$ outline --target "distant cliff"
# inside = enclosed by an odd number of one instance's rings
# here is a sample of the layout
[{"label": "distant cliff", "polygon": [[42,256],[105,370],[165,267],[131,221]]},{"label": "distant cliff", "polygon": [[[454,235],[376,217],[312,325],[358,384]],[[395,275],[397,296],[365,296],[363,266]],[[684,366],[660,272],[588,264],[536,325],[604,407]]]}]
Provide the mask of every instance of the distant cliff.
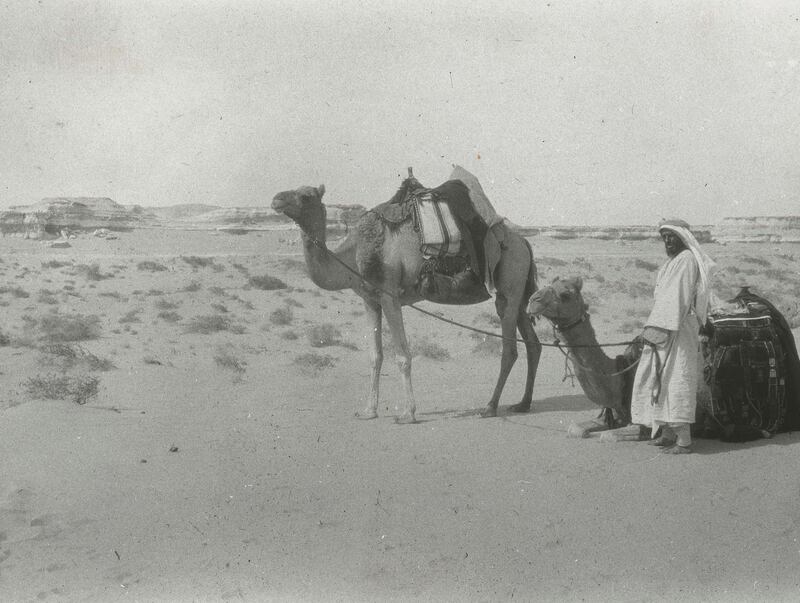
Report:
[{"label": "distant cliff", "polygon": [[720,242],[758,242],[795,243],[800,242],[800,216],[762,216],[758,217],[731,217],[723,219],[713,230],[714,239]]}]

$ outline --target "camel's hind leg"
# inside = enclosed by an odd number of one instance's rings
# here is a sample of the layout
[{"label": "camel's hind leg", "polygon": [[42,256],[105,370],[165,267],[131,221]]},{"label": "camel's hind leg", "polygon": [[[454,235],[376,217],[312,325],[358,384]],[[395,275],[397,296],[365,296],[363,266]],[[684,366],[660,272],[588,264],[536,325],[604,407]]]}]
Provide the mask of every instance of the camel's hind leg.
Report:
[{"label": "camel's hind leg", "polygon": [[395,351],[396,360],[404,384],[406,403],[405,411],[396,420],[400,423],[416,423],[415,415],[416,406],[411,377],[412,358],[405,332],[400,302],[394,296],[382,295],[382,306],[392,335],[392,339]]},{"label": "camel's hind leg", "polygon": [[539,341],[532,324],[526,313],[524,308],[520,308],[517,325],[520,333],[525,342],[527,361],[527,372],[525,390],[521,401],[509,407],[509,411],[521,413],[530,411],[531,406],[533,389],[542,349],[542,345]]},{"label": "camel's hind leg", "polygon": [[380,375],[383,359],[382,332],[382,311],[380,305],[372,301],[364,300],[364,304],[369,321],[370,332],[367,336],[371,344],[370,354],[371,374],[370,390],[369,399],[366,407],[362,413],[357,413],[356,416],[363,419],[372,419],[378,417],[377,408],[379,400],[380,382]]}]

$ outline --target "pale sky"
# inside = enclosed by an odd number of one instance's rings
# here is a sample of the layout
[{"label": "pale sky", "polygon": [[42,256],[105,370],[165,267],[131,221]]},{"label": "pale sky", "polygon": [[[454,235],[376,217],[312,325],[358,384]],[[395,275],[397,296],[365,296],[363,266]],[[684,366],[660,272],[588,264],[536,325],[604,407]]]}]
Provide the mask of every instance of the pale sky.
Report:
[{"label": "pale sky", "polygon": [[235,206],[268,204],[276,192],[306,184],[326,184],[326,202],[374,205],[391,197],[409,165],[422,183],[433,187],[446,180],[455,162],[477,174],[497,212],[520,224],[651,224],[663,217],[681,217],[694,224],[711,224],[728,215],[800,215],[800,2],[676,1],[374,1],[82,1],[0,1],[0,208],[34,202],[46,196],[108,196],[120,203],[150,206],[195,203]]}]

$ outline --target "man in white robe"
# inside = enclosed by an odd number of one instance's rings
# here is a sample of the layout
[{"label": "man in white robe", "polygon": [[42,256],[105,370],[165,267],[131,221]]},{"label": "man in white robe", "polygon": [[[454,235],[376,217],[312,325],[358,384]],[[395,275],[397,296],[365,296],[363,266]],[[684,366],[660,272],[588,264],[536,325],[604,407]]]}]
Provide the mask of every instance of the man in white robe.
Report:
[{"label": "man in white robe", "polygon": [[668,258],[657,273],[653,308],[647,320],[643,334],[645,345],[634,380],[631,409],[633,423],[651,427],[653,436],[661,429],[661,436],[650,441],[654,445],[664,447],[663,452],[680,454],[692,452],[690,426],[694,422],[700,358],[699,327],[705,323],[712,294],[709,282],[714,263],[702,250],[687,223],[681,220],[668,220],[659,224],[659,231],[664,242]]}]

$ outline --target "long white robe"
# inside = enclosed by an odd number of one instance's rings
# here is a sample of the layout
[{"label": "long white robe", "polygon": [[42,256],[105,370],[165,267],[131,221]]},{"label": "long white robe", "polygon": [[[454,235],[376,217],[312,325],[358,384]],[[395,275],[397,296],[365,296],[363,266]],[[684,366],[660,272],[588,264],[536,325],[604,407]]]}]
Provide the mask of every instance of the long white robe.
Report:
[{"label": "long white robe", "polygon": [[[697,261],[691,251],[685,250],[669,260],[659,269],[654,292],[654,305],[645,326],[657,327],[670,331],[668,340],[654,351],[650,345],[644,348],[634,380],[631,409],[633,423],[652,427],[653,431],[665,423],[693,423],[695,419],[696,397],[700,361],[699,324],[694,308],[698,280],[700,276]],[[662,368],[660,383],[657,374],[659,363]]]}]

